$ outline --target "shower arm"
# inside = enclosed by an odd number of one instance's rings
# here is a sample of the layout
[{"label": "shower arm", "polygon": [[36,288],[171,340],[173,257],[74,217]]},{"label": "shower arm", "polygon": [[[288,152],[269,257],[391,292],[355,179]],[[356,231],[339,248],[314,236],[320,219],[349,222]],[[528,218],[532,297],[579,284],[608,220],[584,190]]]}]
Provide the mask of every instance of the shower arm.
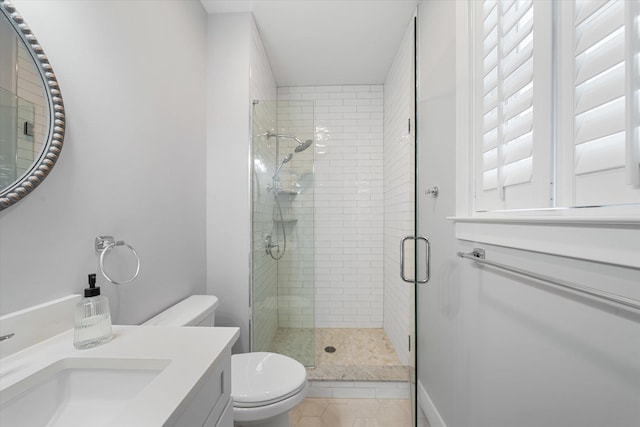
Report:
[{"label": "shower arm", "polygon": [[295,140],[300,145],[304,143],[304,142],[299,139],[299,138],[292,134],[277,134],[269,132],[266,133],[267,138],[275,137],[278,138],[287,138]]}]

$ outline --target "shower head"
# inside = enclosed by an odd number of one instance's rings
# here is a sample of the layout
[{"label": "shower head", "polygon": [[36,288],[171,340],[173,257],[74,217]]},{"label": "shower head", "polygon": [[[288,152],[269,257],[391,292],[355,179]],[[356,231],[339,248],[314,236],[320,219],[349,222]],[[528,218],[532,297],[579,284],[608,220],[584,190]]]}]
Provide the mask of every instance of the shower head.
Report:
[{"label": "shower head", "polygon": [[295,152],[299,153],[307,149],[313,142],[312,140],[308,140],[304,142],[294,135],[290,134],[277,134],[269,132],[266,133],[267,138],[273,138],[271,137],[282,138],[287,138],[295,140],[298,144],[299,145],[295,148]]},{"label": "shower head", "polygon": [[298,153],[299,153],[305,150],[310,147],[313,143],[313,140],[308,140],[303,143],[299,143],[299,145],[295,148],[295,152]]},{"label": "shower head", "polygon": [[283,166],[292,159],[293,155],[294,154],[290,153],[288,154],[287,154],[280,164],[279,164],[274,173],[274,180],[277,176],[278,178],[278,175]]}]

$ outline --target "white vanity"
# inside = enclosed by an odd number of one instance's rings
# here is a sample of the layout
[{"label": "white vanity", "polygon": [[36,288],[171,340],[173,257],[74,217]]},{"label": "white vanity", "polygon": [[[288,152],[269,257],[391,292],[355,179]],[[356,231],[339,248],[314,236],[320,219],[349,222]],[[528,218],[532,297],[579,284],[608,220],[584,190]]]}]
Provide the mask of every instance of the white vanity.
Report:
[{"label": "white vanity", "polygon": [[[115,326],[113,340],[92,349],[78,350],[73,347],[73,330],[69,329],[48,337],[0,359],[0,424],[4,427],[54,426],[133,427],[184,426],[230,427],[234,424],[231,400],[231,347],[239,337],[238,328],[166,327]],[[2,334],[17,323],[14,319],[0,319]],[[16,335],[0,345],[19,339],[21,332],[16,330]],[[65,301],[58,310],[63,313],[71,301]],[[62,328],[66,322],[52,319],[49,323],[58,323]],[[28,326],[33,320],[21,320],[19,324]],[[45,330],[49,325],[45,323],[41,325]]]}]

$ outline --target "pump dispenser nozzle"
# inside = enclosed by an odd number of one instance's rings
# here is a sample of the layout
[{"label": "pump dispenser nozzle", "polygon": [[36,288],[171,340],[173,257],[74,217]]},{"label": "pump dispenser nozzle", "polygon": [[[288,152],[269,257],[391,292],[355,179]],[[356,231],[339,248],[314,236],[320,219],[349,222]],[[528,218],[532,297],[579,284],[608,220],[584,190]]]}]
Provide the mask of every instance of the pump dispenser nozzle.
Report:
[{"label": "pump dispenser nozzle", "polygon": [[89,274],[88,277],[88,281],[89,287],[84,289],[84,296],[87,297],[92,297],[99,296],[100,294],[100,287],[95,287],[96,281],[96,274]]}]

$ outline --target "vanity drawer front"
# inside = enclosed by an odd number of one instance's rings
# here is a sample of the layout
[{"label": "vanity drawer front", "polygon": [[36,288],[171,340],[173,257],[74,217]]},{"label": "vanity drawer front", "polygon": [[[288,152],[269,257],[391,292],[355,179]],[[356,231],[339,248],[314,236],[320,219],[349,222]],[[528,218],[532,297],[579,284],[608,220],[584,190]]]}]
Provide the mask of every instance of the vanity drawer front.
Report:
[{"label": "vanity drawer front", "polygon": [[[203,427],[233,427],[233,413],[232,409],[231,400],[228,400],[226,404],[223,409],[222,414],[218,413],[214,414],[215,410],[210,414]],[[231,418],[228,417],[228,412],[232,413],[231,414]]]},{"label": "vanity drawer front", "polygon": [[229,401],[216,425],[215,423],[215,427],[233,427],[233,407],[232,402],[230,399]]},{"label": "vanity drawer front", "polygon": [[218,362],[187,398],[191,401],[185,402],[184,412],[179,415],[175,422],[166,424],[166,426],[184,427],[187,426],[208,426],[209,419],[218,420],[223,412],[227,404],[230,400],[231,382],[231,357],[230,350],[227,351],[221,355]]},{"label": "vanity drawer front", "polygon": [[[205,426],[207,427],[212,426],[216,426],[218,421],[223,415],[227,407],[231,405],[231,360],[230,355],[223,360],[224,367],[220,374],[220,380],[221,393],[215,399],[211,401],[211,406],[212,408],[207,419]],[[231,427],[233,423],[230,424]]]}]

